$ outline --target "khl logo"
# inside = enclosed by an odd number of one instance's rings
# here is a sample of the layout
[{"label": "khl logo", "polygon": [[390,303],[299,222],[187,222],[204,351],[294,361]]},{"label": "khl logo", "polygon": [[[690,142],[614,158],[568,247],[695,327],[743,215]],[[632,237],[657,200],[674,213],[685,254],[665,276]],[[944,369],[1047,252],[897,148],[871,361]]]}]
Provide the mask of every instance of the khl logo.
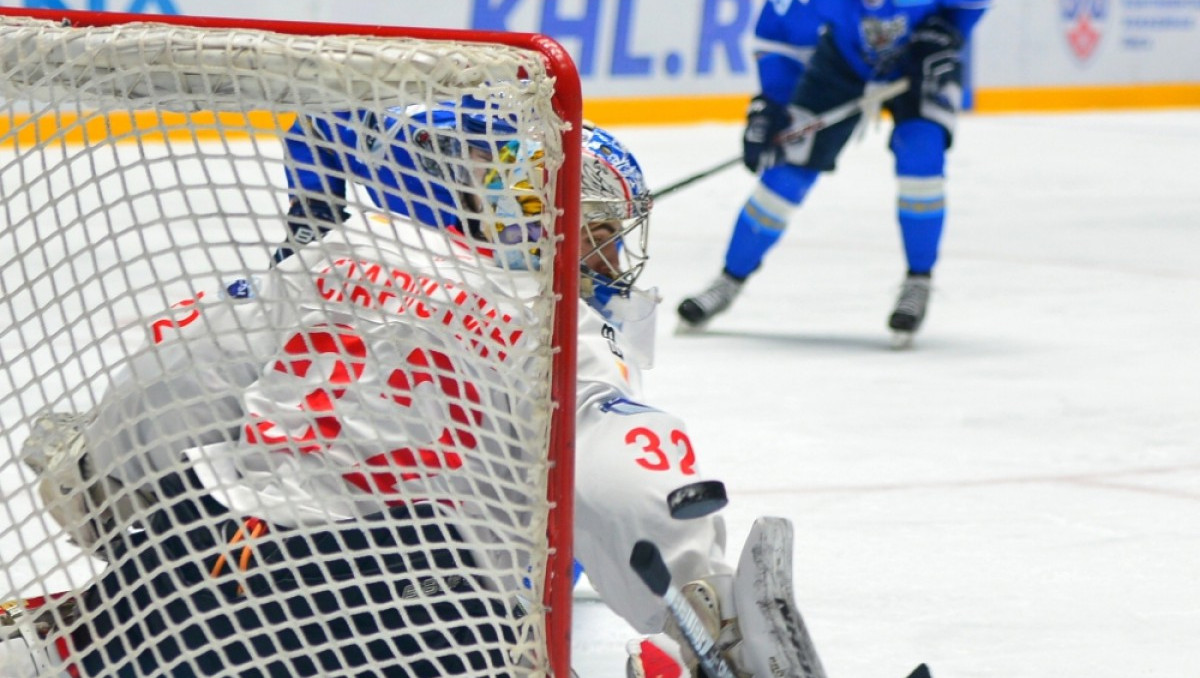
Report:
[{"label": "khl logo", "polygon": [[1066,26],[1065,34],[1069,45],[1077,58],[1083,62],[1091,58],[1100,42],[1103,24],[1108,14],[1108,0],[1059,0],[1060,8],[1060,15]]}]

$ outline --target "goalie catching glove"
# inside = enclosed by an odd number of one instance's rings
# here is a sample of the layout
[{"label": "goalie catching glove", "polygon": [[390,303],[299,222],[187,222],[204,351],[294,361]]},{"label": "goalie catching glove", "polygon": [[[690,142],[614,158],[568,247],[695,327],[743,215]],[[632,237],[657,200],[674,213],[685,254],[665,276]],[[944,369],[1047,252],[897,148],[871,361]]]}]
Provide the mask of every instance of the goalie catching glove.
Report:
[{"label": "goalie catching glove", "polygon": [[39,476],[39,495],[50,514],[67,533],[74,544],[95,556],[106,560],[107,544],[113,535],[123,530],[133,516],[157,501],[153,495],[127,489],[111,476],[98,474],[87,454],[84,428],[91,422],[90,415],[47,413],[37,418],[22,449],[22,458]]}]

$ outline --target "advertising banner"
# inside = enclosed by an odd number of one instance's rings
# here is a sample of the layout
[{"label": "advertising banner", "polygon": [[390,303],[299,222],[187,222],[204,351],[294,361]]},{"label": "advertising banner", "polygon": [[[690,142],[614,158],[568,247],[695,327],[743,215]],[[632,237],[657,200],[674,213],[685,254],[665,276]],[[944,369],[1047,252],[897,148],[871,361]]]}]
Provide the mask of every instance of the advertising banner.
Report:
[{"label": "advertising banner", "polygon": [[[543,33],[561,42],[576,60],[592,117],[611,121],[654,122],[740,118],[757,84],[751,45],[754,23],[764,0],[262,0],[251,3],[237,0],[0,0],[0,6],[235,17]],[[1006,110],[1100,106],[1200,105],[1200,0],[995,0],[978,26],[969,59],[976,110]]]}]

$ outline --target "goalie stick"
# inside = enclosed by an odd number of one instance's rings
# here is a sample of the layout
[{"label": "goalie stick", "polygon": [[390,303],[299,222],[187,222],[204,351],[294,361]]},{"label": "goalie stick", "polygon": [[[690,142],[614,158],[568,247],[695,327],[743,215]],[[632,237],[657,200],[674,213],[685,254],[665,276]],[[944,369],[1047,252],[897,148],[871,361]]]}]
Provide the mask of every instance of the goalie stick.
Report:
[{"label": "goalie stick", "polygon": [[[796,129],[790,129],[776,138],[776,143],[785,143],[829,127],[873,106],[879,105],[907,91],[909,87],[908,79],[901,78],[859,98],[850,101],[822,113],[806,124]],[[743,157],[739,155],[678,181],[651,193],[656,198],[662,198],[705,178],[741,163]]]},{"label": "goalie stick", "polygon": [[659,550],[653,543],[643,540],[636,543],[630,558],[630,564],[655,595],[662,598],[698,659],[705,674],[710,678],[736,678],[734,673],[695,611],[678,590],[671,585],[671,577]]}]

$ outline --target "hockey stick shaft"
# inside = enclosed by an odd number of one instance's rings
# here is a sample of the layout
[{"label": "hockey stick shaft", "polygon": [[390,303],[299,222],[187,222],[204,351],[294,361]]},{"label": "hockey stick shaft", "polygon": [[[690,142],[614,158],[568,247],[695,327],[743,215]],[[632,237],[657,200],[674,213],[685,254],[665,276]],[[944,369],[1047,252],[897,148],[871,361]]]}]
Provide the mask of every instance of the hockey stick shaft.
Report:
[{"label": "hockey stick shaft", "polygon": [[661,198],[696,182],[734,166],[742,162],[742,156],[740,155],[722,162],[719,164],[685,178],[652,193],[655,198]]},{"label": "hockey stick shaft", "polygon": [[[785,143],[815,132],[838,123],[877,103],[882,103],[907,91],[909,84],[907,79],[903,78],[886,85],[870,93],[824,112],[802,127],[788,130],[777,138],[777,143]],[[724,161],[707,169],[677,181],[653,193],[655,198],[662,198],[694,183],[741,163],[742,155]]]},{"label": "hockey stick shaft", "polygon": [[652,542],[640,541],[635,545],[629,563],[650,589],[664,601],[698,660],[709,678],[735,678],[734,672],[720,652],[714,640],[695,611],[679,591],[671,585],[671,577],[659,550]]},{"label": "hockey stick shaft", "polygon": [[878,88],[868,94],[828,110],[816,116],[813,120],[798,128],[790,128],[776,138],[776,143],[786,143],[803,137],[843,121],[874,105],[881,104],[907,91],[910,85],[905,77]]}]

